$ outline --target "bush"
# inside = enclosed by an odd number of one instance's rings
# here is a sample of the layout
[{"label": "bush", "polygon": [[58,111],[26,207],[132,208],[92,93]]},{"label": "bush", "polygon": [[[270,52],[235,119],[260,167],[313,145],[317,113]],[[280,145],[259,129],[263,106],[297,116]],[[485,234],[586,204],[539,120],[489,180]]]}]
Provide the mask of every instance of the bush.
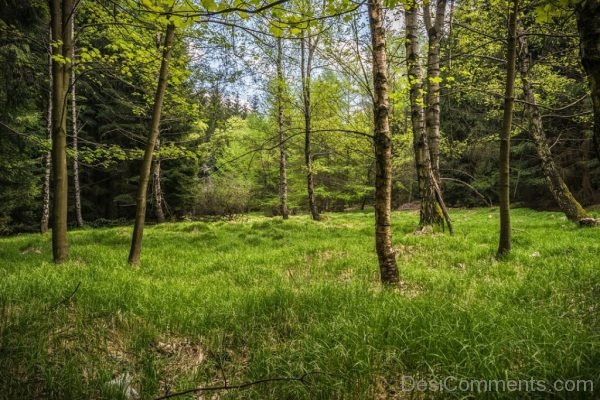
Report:
[{"label": "bush", "polygon": [[239,178],[227,175],[214,176],[204,179],[200,185],[196,206],[196,214],[205,215],[212,215],[226,217],[230,217],[247,212],[251,191],[250,184]]}]

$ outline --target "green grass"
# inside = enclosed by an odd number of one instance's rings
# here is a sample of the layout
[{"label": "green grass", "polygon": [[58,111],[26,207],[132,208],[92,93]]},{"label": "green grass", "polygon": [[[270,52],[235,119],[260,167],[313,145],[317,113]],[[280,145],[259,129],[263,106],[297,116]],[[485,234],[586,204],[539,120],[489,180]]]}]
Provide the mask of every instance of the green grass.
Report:
[{"label": "green grass", "polygon": [[[308,384],[276,382],[253,386],[243,391],[220,392],[221,398],[276,399],[331,399],[424,398],[399,391],[402,375],[482,379],[592,379],[597,393],[600,389],[600,232],[596,229],[580,229],[566,221],[561,214],[520,209],[513,211],[514,251],[507,261],[494,261],[498,227],[496,210],[453,210],[456,235],[414,236],[418,216],[413,211],[394,214],[394,237],[404,290],[392,291],[380,289],[373,237],[374,226],[372,213],[329,214],[318,224],[301,215],[288,221],[252,216],[231,222],[196,222],[158,225],[146,228],[141,266],[135,269],[126,264],[131,229],[124,227],[70,231],[71,261],[59,266],[51,264],[50,236],[26,235],[0,239],[0,398],[114,399],[120,394],[107,382],[126,371],[133,376],[133,386],[144,399],[191,387],[242,383],[269,377],[298,376],[315,370],[322,373],[307,376]],[[594,398],[593,393],[500,393],[487,394],[491,398]],[[476,393],[427,393],[425,397],[454,398],[485,397]],[[80,288],[69,298],[79,282]]]}]

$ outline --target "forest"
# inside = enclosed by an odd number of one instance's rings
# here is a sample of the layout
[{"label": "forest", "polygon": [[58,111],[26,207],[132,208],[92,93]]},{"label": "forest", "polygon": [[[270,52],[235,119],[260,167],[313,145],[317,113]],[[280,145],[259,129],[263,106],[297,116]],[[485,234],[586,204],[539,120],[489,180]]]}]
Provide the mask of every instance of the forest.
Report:
[{"label": "forest", "polygon": [[595,399],[600,385],[600,0],[0,0],[0,399],[466,399]]}]

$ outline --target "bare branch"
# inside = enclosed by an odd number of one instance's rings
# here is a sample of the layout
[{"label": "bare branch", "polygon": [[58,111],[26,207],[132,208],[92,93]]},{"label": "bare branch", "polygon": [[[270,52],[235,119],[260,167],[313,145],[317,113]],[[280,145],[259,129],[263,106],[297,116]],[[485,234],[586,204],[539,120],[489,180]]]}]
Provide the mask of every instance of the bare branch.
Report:
[{"label": "bare branch", "polygon": [[[195,393],[214,391],[229,390],[238,390],[265,383],[280,382],[298,382],[304,385],[307,385],[306,377],[312,373],[306,373],[299,377],[285,377],[267,378],[245,383],[236,385],[228,385],[205,387],[199,387],[164,395],[156,398],[155,400],[163,400]],[[313,374],[318,372],[312,372]]]}]

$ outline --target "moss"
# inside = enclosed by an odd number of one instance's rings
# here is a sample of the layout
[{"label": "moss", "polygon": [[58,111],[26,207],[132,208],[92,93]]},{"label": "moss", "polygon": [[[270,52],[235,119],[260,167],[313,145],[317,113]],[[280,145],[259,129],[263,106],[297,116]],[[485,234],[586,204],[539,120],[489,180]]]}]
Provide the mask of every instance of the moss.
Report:
[{"label": "moss", "polygon": [[562,189],[560,194],[562,198],[564,198],[567,203],[568,204],[564,204],[564,212],[568,219],[575,222],[587,217],[587,213],[585,210],[572,194],[564,182],[561,182],[561,189]]}]

